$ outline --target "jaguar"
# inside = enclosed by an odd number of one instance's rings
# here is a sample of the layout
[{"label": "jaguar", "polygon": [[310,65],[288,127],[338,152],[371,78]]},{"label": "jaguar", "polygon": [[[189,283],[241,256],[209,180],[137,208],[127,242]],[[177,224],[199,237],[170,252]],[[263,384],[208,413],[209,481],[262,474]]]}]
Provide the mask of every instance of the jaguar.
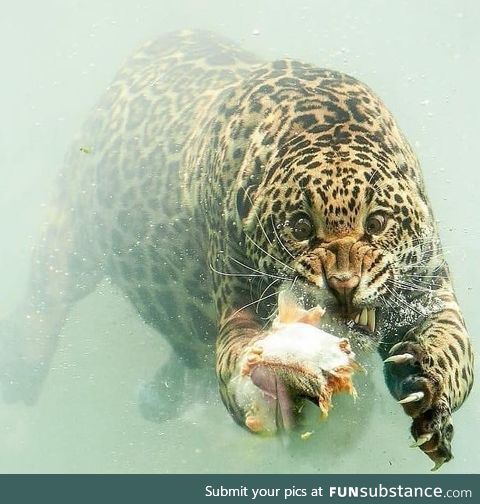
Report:
[{"label": "jaguar", "polygon": [[[267,63],[224,38],[201,31],[181,31],[148,42],[128,58],[87,119],[67,155],[33,255],[27,290],[23,301],[1,325],[1,380],[6,400],[33,403],[38,396],[68,314],[76,302],[93,292],[105,277],[118,287],[144,320],[168,339],[173,351],[169,363],[160,369],[149,393],[160,393],[166,376],[172,376],[179,398],[186,387],[184,376],[189,369],[215,366],[221,398],[236,422],[248,430],[249,407],[240,400],[239,379],[242,364],[269,328],[276,313],[279,292],[290,291],[309,309],[321,304],[329,315],[332,329],[347,336],[353,348],[378,351],[384,362],[384,376],[389,391],[411,418],[414,443],[434,461],[436,469],[452,458],[453,412],[463,404],[473,384],[473,350],[456,297],[417,157],[383,102],[368,86],[348,75],[287,58]],[[297,400],[318,400],[314,389],[305,385],[299,365],[297,382],[287,393]],[[165,397],[166,408],[175,409],[173,399]]]}]

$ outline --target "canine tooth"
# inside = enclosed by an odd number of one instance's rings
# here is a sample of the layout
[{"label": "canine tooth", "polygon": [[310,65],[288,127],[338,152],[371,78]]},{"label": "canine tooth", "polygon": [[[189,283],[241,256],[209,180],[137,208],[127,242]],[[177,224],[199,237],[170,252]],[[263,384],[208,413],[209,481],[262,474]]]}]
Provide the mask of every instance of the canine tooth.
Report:
[{"label": "canine tooth", "polygon": [[405,354],[400,354],[391,356],[384,360],[384,363],[391,362],[397,364],[402,364],[414,359],[415,358],[412,354],[408,353],[403,353]]},{"label": "canine tooth", "polygon": [[363,308],[360,317],[360,322],[359,320],[360,325],[362,325],[366,326],[367,324],[368,318],[367,309],[365,308]]},{"label": "canine tooth", "polygon": [[370,331],[373,332],[375,331],[376,320],[375,319],[375,309],[370,309],[372,310],[368,310],[368,324],[367,324]]},{"label": "canine tooth", "polygon": [[355,316],[354,321],[357,325],[358,324],[360,319],[360,312]]},{"label": "canine tooth", "polygon": [[428,433],[420,436],[418,438],[411,446],[413,448],[419,447],[431,440],[432,436],[433,438],[433,433]]},{"label": "canine tooth", "polygon": [[399,400],[398,403],[403,404],[414,402],[421,400],[424,396],[424,392],[418,391],[420,392],[416,392],[412,393],[403,399]]}]

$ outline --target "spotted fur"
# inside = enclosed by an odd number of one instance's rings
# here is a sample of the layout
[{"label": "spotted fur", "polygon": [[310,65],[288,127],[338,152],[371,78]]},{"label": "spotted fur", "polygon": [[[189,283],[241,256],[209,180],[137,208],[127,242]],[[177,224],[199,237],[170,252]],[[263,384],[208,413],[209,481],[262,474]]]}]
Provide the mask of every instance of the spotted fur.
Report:
[{"label": "spotted fur", "polygon": [[[300,293],[312,305],[320,300],[343,321],[361,308],[377,309],[376,330],[367,336],[355,326],[350,332],[351,341],[369,341],[383,356],[409,354],[413,358],[404,363],[386,363],[385,378],[392,395],[398,399],[418,390],[425,394],[422,400],[403,405],[413,420],[413,437],[433,434],[421,448],[438,463],[451,459],[452,413],[465,401],[473,382],[473,355],[464,322],[455,298],[416,156],[383,103],[368,87],[350,76],[293,60],[261,61],[228,41],[202,32],[181,32],[147,44],[129,58],[92,113],[67,158],[44,232],[34,257],[28,293],[2,337],[4,349],[3,381],[11,398],[33,400],[46,373],[59,332],[72,304],[94,290],[101,279],[108,276],[134,305],[143,319],[167,337],[179,362],[192,367],[215,364],[223,401],[237,422],[244,426],[246,412],[236,403],[232,389],[239,361],[249,346],[263,334],[275,309],[278,289],[287,287]],[[298,225],[310,232],[298,240]]]}]

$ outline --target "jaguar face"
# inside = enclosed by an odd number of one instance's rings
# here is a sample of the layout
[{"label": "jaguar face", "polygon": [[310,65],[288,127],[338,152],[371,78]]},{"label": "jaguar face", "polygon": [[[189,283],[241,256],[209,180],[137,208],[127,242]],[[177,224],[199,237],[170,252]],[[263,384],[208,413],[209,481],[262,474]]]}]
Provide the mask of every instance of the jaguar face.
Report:
[{"label": "jaguar face", "polygon": [[278,179],[280,183],[258,188],[250,215],[245,224],[245,233],[248,237],[247,247],[259,270],[285,278],[305,293],[306,304],[311,305],[319,303],[342,318],[353,329],[366,333],[376,333],[383,311],[402,310],[413,310],[409,294],[426,289],[424,282],[421,290],[415,276],[426,279],[435,264],[433,233],[429,208],[416,183],[407,177],[380,177],[380,170],[359,169],[346,163],[308,171],[303,167],[291,170],[291,176]]},{"label": "jaguar face", "polygon": [[385,106],[367,86],[350,77],[302,66],[294,70],[300,75],[286,81],[271,79],[283,90],[272,96],[271,89],[255,93],[249,98],[264,114],[250,118],[247,112],[253,107],[245,107],[243,121],[255,125],[242,148],[245,153],[239,172],[244,182],[237,196],[241,209],[240,216],[248,253],[255,268],[270,275],[271,281],[283,279],[319,291],[318,297],[331,310],[336,310],[345,320],[363,330],[374,332],[378,327],[380,311],[411,310],[412,296],[425,292],[443,260],[434,221],[426,195],[416,156]]}]

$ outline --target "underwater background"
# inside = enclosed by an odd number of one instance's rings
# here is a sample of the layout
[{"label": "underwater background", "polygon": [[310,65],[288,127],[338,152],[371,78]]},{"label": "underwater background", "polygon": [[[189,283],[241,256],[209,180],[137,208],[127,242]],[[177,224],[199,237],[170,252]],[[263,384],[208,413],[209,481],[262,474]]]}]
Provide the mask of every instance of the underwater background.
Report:
[{"label": "underwater background", "polygon": [[[267,60],[289,57],[349,73],[371,86],[385,101],[418,154],[453,275],[456,290],[475,348],[479,346],[480,318],[477,305],[480,278],[479,157],[477,153],[480,110],[478,95],[480,35],[478,28],[480,4],[474,1],[289,0],[226,1],[104,0],[6,0],[0,18],[0,109],[3,118],[0,139],[0,318],[6,317],[23,295],[31,253],[55,177],[71,140],[127,55],[141,43],[173,30],[187,28],[207,29],[225,35]],[[95,292],[76,305],[62,331],[59,348],[38,402],[33,406],[0,404],[0,472],[148,472],[171,473],[211,472],[278,473],[407,473],[428,471],[433,464],[419,449],[410,449],[409,420],[383,385],[381,359],[375,355],[368,374],[375,387],[360,386],[360,399],[367,408],[351,408],[349,397],[339,397],[328,421],[318,425],[308,440],[261,439],[237,427],[222,405],[214,387],[199,392],[180,418],[159,425],[142,419],[136,402],[141,384],[149,381],[171,350],[161,336],[146,326],[114,287],[104,281]],[[454,460],[442,467],[441,473],[478,473],[480,468],[480,395],[475,386],[469,399],[455,415]]]}]

